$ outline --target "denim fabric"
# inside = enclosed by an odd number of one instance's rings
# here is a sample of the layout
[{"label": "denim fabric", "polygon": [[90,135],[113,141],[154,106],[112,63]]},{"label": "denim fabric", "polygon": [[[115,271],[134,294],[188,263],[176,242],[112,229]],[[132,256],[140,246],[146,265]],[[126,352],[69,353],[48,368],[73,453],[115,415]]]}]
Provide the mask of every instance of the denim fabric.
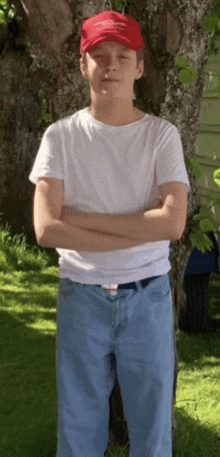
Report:
[{"label": "denim fabric", "polygon": [[[57,316],[57,382],[58,400],[58,434],[57,457],[103,457],[108,445],[109,397],[114,386],[116,374],[119,381],[128,428],[130,444],[130,457],[172,457],[172,400],[174,376],[174,337],[172,304],[168,274],[150,278],[146,286],[142,288],[140,281],[136,281],[137,289],[121,289],[115,294],[96,285],[80,284],[66,278],[60,279]],[[111,353],[115,354],[116,364],[116,372],[111,365]]]}]

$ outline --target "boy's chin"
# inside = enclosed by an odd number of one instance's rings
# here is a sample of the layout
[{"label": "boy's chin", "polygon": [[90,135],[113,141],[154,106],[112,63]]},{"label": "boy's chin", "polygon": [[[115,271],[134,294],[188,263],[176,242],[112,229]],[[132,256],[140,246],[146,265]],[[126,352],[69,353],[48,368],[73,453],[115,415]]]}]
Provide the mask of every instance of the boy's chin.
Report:
[{"label": "boy's chin", "polygon": [[118,99],[119,95],[118,93],[106,90],[102,90],[101,92],[101,96],[102,95],[112,98],[116,98],[117,97]]},{"label": "boy's chin", "polygon": [[123,98],[123,96],[120,92],[119,90],[112,89],[108,88],[110,89],[103,88],[100,92],[100,95],[111,99],[118,98]]}]

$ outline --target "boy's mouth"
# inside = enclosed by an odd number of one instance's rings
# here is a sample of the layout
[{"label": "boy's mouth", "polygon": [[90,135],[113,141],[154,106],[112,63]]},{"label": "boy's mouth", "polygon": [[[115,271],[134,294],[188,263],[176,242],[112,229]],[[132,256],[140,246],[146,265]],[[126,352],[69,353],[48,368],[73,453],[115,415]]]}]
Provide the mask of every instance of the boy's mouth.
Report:
[{"label": "boy's mouth", "polygon": [[101,81],[106,82],[118,82],[118,80],[112,79],[104,79]]}]

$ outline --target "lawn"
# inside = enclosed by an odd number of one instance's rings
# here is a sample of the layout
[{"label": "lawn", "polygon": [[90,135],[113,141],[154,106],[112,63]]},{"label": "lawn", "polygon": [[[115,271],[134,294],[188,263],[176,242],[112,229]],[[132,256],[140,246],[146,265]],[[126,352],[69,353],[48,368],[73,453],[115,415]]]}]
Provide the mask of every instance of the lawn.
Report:
[{"label": "lawn", "polygon": [[[35,248],[26,247],[25,241],[18,237],[11,238],[7,230],[0,230],[0,309],[1,317],[0,346],[1,350],[0,371],[1,396],[0,401],[0,457],[56,457],[56,431],[57,409],[55,365],[56,303],[58,288],[58,269],[50,255]],[[177,338],[179,361],[179,371],[176,408],[178,426],[175,457],[220,457],[220,390],[219,386],[220,372],[220,330],[212,334],[188,334],[178,331]],[[220,318],[220,279],[212,279],[210,283],[210,313],[212,317]],[[128,450],[122,448],[110,453],[108,457],[123,455],[128,457]]]}]

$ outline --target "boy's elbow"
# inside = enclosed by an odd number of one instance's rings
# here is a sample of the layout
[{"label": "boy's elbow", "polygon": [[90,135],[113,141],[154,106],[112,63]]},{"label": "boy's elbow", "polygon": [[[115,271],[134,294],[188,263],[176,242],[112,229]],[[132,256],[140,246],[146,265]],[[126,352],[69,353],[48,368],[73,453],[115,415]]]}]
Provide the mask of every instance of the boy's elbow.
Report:
[{"label": "boy's elbow", "polygon": [[42,234],[38,233],[35,232],[36,239],[37,243],[40,247],[46,247],[44,237],[43,238]]},{"label": "boy's elbow", "polygon": [[177,241],[181,239],[183,232],[179,233],[181,232],[177,232],[173,233],[173,231],[170,237],[170,240],[173,241]]},{"label": "boy's elbow", "polygon": [[185,222],[180,221],[179,223],[173,224],[172,223],[171,232],[170,240],[173,241],[179,241],[182,237],[183,233],[185,229]]},{"label": "boy's elbow", "polygon": [[49,246],[46,242],[44,238],[39,238],[41,239],[37,239],[37,242],[40,247],[45,248],[49,247]]},{"label": "boy's elbow", "polygon": [[37,244],[41,247],[45,248],[48,247],[47,238],[47,234],[48,232],[47,227],[35,227],[35,233]]},{"label": "boy's elbow", "polygon": [[65,237],[65,231],[62,223],[57,219],[53,219],[51,220],[35,229],[36,236],[37,242],[42,248],[56,248],[60,243],[62,244],[63,237]]}]

